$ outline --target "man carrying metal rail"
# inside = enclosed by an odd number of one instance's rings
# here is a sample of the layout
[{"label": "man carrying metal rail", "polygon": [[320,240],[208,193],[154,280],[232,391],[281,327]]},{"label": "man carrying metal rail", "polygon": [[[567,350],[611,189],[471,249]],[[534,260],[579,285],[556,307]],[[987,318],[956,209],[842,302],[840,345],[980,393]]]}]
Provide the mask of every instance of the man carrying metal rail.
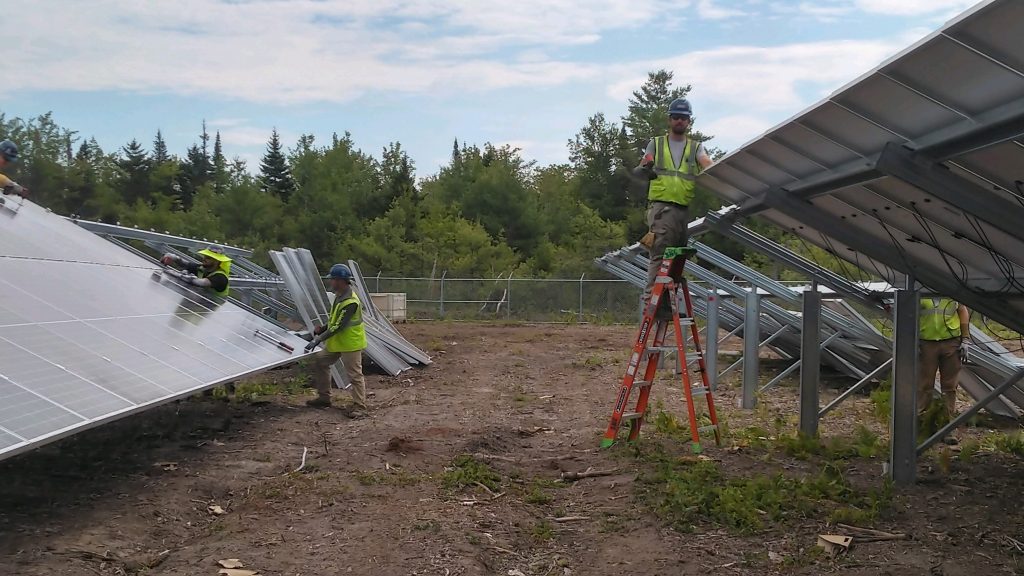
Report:
[{"label": "man carrying metal rail", "polygon": [[684,247],[687,241],[688,207],[695,194],[695,179],[698,173],[711,165],[712,161],[702,144],[689,136],[692,112],[690,104],[686,99],[680,98],[672,102],[667,111],[669,130],[666,135],[653,138],[648,145],[640,165],[632,171],[636,177],[649,180],[647,222],[650,230],[641,241],[649,250],[648,280],[644,293],[645,300],[650,298],[652,288],[659,269],[664,251],[668,247]]},{"label": "man carrying metal rail", "polygon": [[961,368],[968,358],[969,313],[966,307],[948,298],[934,297],[922,297],[920,301],[919,320],[919,377],[917,401],[919,414],[926,413],[934,398],[936,370],[940,376],[940,388],[949,419],[956,417],[956,391]]},{"label": "man carrying metal rail", "polygon": [[362,317],[362,304],[351,286],[353,274],[346,264],[335,264],[329,271],[330,284],[335,296],[327,324],[316,328],[314,338],[305,348],[305,352],[310,352],[323,342],[325,350],[316,357],[313,367],[313,378],[318,397],[307,402],[310,407],[325,408],[331,406],[330,383],[331,379],[330,368],[340,359],[344,364],[351,387],[353,406],[346,414],[352,418],[363,418],[367,411],[365,381],[362,372],[362,352],[368,345]]}]

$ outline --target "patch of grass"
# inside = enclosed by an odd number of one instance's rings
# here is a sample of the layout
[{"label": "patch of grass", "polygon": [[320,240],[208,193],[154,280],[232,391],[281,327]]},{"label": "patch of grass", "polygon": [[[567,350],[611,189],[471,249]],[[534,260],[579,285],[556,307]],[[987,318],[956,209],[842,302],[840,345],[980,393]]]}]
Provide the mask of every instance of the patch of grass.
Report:
[{"label": "patch of grass", "polygon": [[820,561],[825,558],[826,554],[823,548],[816,546],[811,546],[801,550],[797,554],[786,556],[781,564],[781,567],[791,569],[808,567],[816,564]]},{"label": "patch of grass", "polygon": [[277,395],[294,396],[303,394],[305,384],[309,378],[308,374],[303,374],[284,379],[279,382],[275,382],[268,378],[256,378],[236,383],[235,395],[236,401],[255,401],[264,397]]},{"label": "patch of grass", "polygon": [[524,500],[526,503],[538,505],[546,505],[551,503],[553,499],[551,495],[544,491],[539,486],[534,486],[524,495]]},{"label": "patch of grass", "polygon": [[548,541],[553,539],[555,535],[553,526],[546,520],[542,520],[535,524],[531,531],[531,536],[535,539],[541,541]]},{"label": "patch of grass", "polygon": [[450,466],[446,468],[441,478],[443,488],[451,490],[463,489],[480,484],[493,491],[498,490],[502,480],[501,475],[487,464],[476,459],[472,455],[464,454],[455,458]]},{"label": "patch of grass", "polygon": [[438,521],[431,519],[418,521],[412,525],[413,529],[418,531],[436,533],[440,532],[441,527]]},{"label": "patch of grass", "polygon": [[1016,432],[1011,434],[993,433],[985,436],[982,442],[982,446],[988,450],[994,452],[1002,452],[1020,457],[1024,457],[1024,432]]},{"label": "patch of grass", "polygon": [[919,420],[917,433],[919,443],[930,437],[949,422],[949,414],[947,413],[945,403],[938,399],[934,399],[924,413],[920,416]]},{"label": "patch of grass", "polygon": [[424,477],[420,475],[412,474],[403,470],[400,470],[392,472],[372,471],[358,471],[353,474],[358,483],[364,486],[410,486],[415,485],[423,481]]},{"label": "patch of grass", "polygon": [[766,522],[777,523],[793,518],[804,518],[823,515],[842,506],[860,508],[877,515],[888,501],[889,497],[860,494],[847,483],[840,468],[833,464],[826,464],[818,474],[798,479],[781,474],[728,478],[713,461],[687,462],[672,458],[659,462],[655,472],[641,475],[638,486],[645,501],[676,530],[690,532],[699,521],[711,521],[739,534],[752,534],[764,529]]},{"label": "patch of grass", "polygon": [[891,380],[886,380],[881,382],[879,386],[871,392],[869,397],[872,404],[872,410],[875,417],[882,422],[888,422],[891,416]]},{"label": "patch of grass", "polygon": [[625,518],[609,512],[604,512],[599,524],[599,532],[608,533],[623,532],[626,523]]},{"label": "patch of grass", "polygon": [[958,458],[963,464],[970,464],[981,448],[980,442],[972,439],[967,439],[961,445],[961,449]]},{"label": "patch of grass", "polygon": [[470,533],[471,534],[467,534],[467,541],[470,545],[474,546],[478,546],[482,544],[482,540],[478,535]]},{"label": "patch of grass", "polygon": [[809,459],[813,456],[818,456],[831,460],[843,460],[855,457],[872,458],[882,456],[888,449],[887,445],[876,433],[859,423],[852,438],[833,437],[824,441],[815,437],[810,437],[801,433],[794,435],[783,435],[778,437],[778,443],[784,453],[795,458],[805,460]]}]

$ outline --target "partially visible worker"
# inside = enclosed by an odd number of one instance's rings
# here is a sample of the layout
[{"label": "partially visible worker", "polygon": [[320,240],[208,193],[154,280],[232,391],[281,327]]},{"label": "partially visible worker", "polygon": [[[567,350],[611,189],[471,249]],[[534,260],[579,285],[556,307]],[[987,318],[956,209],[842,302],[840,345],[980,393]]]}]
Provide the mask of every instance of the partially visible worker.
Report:
[{"label": "partially visible worker", "polygon": [[[0,142],[0,171],[3,170],[17,161],[19,152],[17,145],[10,140],[4,140]],[[0,190],[5,195],[13,194],[24,197],[28,195],[28,189],[18,184],[5,175],[2,171],[0,173]]]},{"label": "partially visible worker", "polygon": [[195,276],[187,280],[193,285],[210,289],[217,296],[227,296],[229,291],[229,281],[230,269],[232,260],[224,253],[222,248],[215,246],[211,246],[198,252],[201,259],[201,264],[188,262],[179,256],[171,253],[164,254],[160,261],[164,264],[182,269]]},{"label": "partially visible worker", "polygon": [[645,300],[649,299],[665,249],[669,247],[681,247],[687,244],[687,227],[690,218],[688,207],[695,195],[695,177],[713,163],[702,143],[690,137],[692,111],[690,103],[683,97],[670,102],[667,112],[669,128],[667,135],[654,137],[649,143],[639,166],[633,170],[635,176],[649,180],[648,197],[649,205],[646,216],[649,231],[642,241],[649,251],[648,281],[644,293]]},{"label": "partially visible worker", "polygon": [[362,352],[368,346],[362,315],[362,304],[350,285],[354,275],[346,264],[336,264],[330,268],[329,277],[331,288],[335,295],[327,326],[316,327],[314,339],[306,345],[305,351],[310,352],[323,342],[325,351],[317,355],[313,367],[313,378],[318,397],[307,401],[308,406],[323,408],[331,406],[331,366],[340,359],[343,363],[350,383],[353,405],[347,415],[352,418],[363,418],[367,412],[365,381],[362,372]]},{"label": "partially visible worker", "polygon": [[936,370],[939,374],[940,388],[948,418],[953,419],[956,414],[956,393],[960,369],[968,358],[969,312],[966,307],[948,298],[936,297],[922,297],[920,301],[919,318],[919,376],[917,404],[919,414],[926,412],[934,399]]}]

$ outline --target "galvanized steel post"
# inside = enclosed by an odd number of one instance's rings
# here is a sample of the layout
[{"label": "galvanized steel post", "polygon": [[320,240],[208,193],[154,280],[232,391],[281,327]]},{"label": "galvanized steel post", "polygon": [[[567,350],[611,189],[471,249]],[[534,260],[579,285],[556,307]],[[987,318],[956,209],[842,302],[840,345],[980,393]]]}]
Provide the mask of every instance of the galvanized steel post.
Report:
[{"label": "galvanized steel post", "polygon": [[584,284],[585,273],[583,273],[580,278],[579,285],[579,305],[578,322],[582,323],[584,318],[583,306]]},{"label": "galvanized steel post", "polygon": [[743,384],[741,404],[742,409],[753,409],[756,404],[756,393],[758,386],[759,369],[760,309],[760,297],[755,286],[751,286],[746,296],[745,317],[743,333]]},{"label": "galvanized steel post", "polygon": [[445,279],[447,272],[445,269],[442,274],[440,281],[440,293],[439,302],[440,312],[440,316],[443,317],[445,313],[444,306],[444,291]]},{"label": "galvanized steel post", "polygon": [[719,302],[717,294],[714,288],[707,293],[705,348],[705,368],[710,388],[713,392],[717,388],[718,374],[717,364],[718,358],[719,306]]},{"label": "galvanized steel post", "polygon": [[913,289],[914,281],[908,278],[907,289],[895,290],[895,324],[893,341],[892,408],[890,429],[892,438],[889,466],[889,472],[894,482],[899,485],[909,485],[915,482],[917,466],[916,451],[917,446],[916,437],[917,414],[916,395],[918,368],[918,321],[919,293]]},{"label": "galvanized steel post", "polygon": [[818,431],[820,362],[820,325],[821,295],[817,288],[817,282],[813,281],[810,289],[803,293],[800,372],[800,432],[808,436],[816,436]]}]

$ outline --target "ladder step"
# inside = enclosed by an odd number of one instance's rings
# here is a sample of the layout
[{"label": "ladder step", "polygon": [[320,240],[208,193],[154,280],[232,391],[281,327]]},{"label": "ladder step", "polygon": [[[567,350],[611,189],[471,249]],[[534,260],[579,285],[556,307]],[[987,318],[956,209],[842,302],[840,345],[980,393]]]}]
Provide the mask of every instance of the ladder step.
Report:
[{"label": "ladder step", "polygon": [[635,412],[631,412],[629,413],[624,413],[621,419],[621,422],[625,422],[642,419],[643,414]]},{"label": "ladder step", "polygon": [[705,396],[709,394],[708,388],[703,387],[691,387],[691,396]]}]

